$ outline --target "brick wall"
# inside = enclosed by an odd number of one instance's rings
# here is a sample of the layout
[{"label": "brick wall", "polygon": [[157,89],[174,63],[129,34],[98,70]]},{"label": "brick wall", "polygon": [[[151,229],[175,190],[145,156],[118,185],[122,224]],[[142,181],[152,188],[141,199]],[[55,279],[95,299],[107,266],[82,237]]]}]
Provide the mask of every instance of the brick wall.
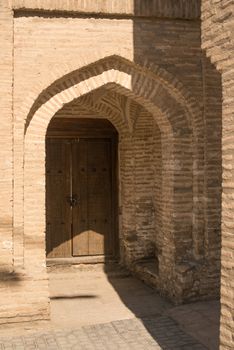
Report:
[{"label": "brick wall", "polygon": [[[8,316],[18,320],[19,313],[26,318],[48,318],[48,287],[45,263],[45,178],[44,173],[46,129],[51,118],[69,103],[81,103],[92,113],[108,117],[119,131],[121,138],[120,148],[122,156],[120,171],[124,174],[121,189],[122,207],[120,242],[125,262],[131,265],[131,261],[156,254],[159,266],[159,272],[156,284],[162,293],[169,295],[176,302],[218,296],[219,277],[220,225],[220,192],[221,156],[220,147],[221,111],[220,76],[201,50],[200,1],[157,1],[127,1],[123,2],[111,1],[40,1],[14,0],[13,5],[14,13],[0,3],[3,24],[7,30],[9,49],[9,61],[3,60],[4,75],[8,73],[2,89],[9,91],[9,100],[4,98],[4,121],[11,121],[13,107],[14,125],[8,122],[3,130],[5,166],[11,171],[12,131],[13,127],[14,176],[4,177],[3,194],[7,189],[7,200],[0,203],[8,215],[8,228],[4,229],[4,237],[10,237],[13,219],[14,257],[14,270],[19,271],[18,282],[11,285],[11,294],[17,302],[18,307],[9,300],[7,310],[1,305],[3,323]],[[103,99],[97,103],[95,90],[104,87],[110,91],[108,100]],[[116,103],[121,100],[123,104],[123,113],[116,113],[116,108],[111,107],[110,99]],[[14,178],[13,216],[9,195]],[[5,248],[6,256],[11,258],[12,249]],[[14,30],[14,49],[12,54],[13,26]],[[13,80],[13,106],[11,101]],[[4,264],[9,261],[4,258]]]},{"label": "brick wall", "polygon": [[194,19],[198,19],[200,16],[200,1],[196,0],[190,0],[185,2],[184,0],[177,0],[176,7],[174,1],[175,0],[146,0],[143,2],[140,0],[122,0],[121,2],[117,1],[99,0],[78,0],[74,1],[54,0],[39,0],[35,1],[29,0],[13,0],[12,5],[15,10],[34,10],[55,11],[77,13],[107,14],[124,15],[129,15],[153,17],[160,17]]},{"label": "brick wall", "polygon": [[[1,257],[1,286],[0,290],[1,300],[0,304],[1,314],[1,322],[7,322],[10,317],[14,317],[15,321],[24,319],[30,319],[37,318],[35,311],[35,305],[32,303],[40,304],[40,300],[42,295],[41,291],[37,294],[37,288],[31,277],[25,276],[24,271],[17,269],[17,257],[18,253],[17,248],[13,243],[13,234],[15,238],[20,237],[21,240],[23,231],[16,227],[13,233],[13,207],[13,201],[13,157],[12,150],[13,146],[12,142],[13,138],[13,75],[13,16],[12,9],[8,7],[8,2],[4,1],[0,1],[0,26],[1,30],[0,43],[0,72],[1,76],[0,87],[1,131],[0,144],[0,171],[1,175],[0,186],[1,199],[0,204],[0,212],[1,214],[0,223],[1,245],[0,243]],[[45,318],[45,314],[41,306],[39,318]],[[31,291],[34,290],[33,297],[29,302]],[[28,299],[24,298],[27,294]],[[13,262],[15,267],[13,269]]]},{"label": "brick wall", "polygon": [[222,91],[223,95],[222,116],[222,151],[223,173],[222,215],[222,248],[221,261],[222,267],[221,290],[221,349],[232,349],[234,345],[233,335],[234,333],[234,324],[233,317],[234,311],[233,276],[233,237],[234,233],[233,226],[233,195],[234,191],[233,180],[234,176],[233,155],[234,146],[233,141],[234,130],[233,125],[234,101],[233,57],[234,47],[233,24],[233,13],[234,7],[232,1],[220,1],[202,0],[202,46],[206,53],[222,74]]}]

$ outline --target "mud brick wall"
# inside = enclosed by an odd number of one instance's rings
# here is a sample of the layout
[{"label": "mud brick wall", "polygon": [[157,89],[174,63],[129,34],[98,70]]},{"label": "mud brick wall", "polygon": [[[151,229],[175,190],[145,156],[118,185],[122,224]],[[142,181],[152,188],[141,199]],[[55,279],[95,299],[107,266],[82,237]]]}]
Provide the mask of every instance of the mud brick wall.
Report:
[{"label": "mud brick wall", "polygon": [[234,236],[233,216],[234,202],[234,187],[233,183],[234,175],[234,164],[233,159],[234,145],[233,141],[234,129],[233,119],[234,113],[234,77],[233,72],[234,62],[233,58],[234,48],[234,33],[233,16],[234,6],[232,1],[216,1],[204,0],[202,3],[202,46],[207,55],[216,66],[218,71],[222,73],[222,92],[223,96],[222,113],[222,158],[223,176],[222,183],[223,187],[222,200],[222,251],[221,256],[222,274],[221,281],[221,349],[232,349],[234,346],[234,321],[233,317],[234,311],[234,294],[233,290],[234,266],[233,244]]}]

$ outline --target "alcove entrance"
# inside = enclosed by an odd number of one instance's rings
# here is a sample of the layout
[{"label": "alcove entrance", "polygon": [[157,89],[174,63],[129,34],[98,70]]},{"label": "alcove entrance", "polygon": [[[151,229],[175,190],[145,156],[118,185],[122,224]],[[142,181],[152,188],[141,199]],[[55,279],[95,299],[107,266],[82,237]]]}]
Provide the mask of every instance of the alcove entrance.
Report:
[{"label": "alcove entrance", "polygon": [[46,140],[46,251],[48,261],[56,259],[67,261],[74,260],[85,262],[97,262],[108,259],[118,259],[117,208],[117,132],[113,125],[106,119],[78,118],[53,118],[48,128]]}]

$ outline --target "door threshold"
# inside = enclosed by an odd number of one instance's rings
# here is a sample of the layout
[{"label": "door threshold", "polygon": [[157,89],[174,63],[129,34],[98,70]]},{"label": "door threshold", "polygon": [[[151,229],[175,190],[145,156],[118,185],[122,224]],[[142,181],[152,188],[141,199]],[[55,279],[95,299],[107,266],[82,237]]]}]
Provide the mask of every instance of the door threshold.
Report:
[{"label": "door threshold", "polygon": [[108,263],[117,262],[117,259],[113,257],[109,256],[110,257],[106,256],[100,255],[102,256],[85,256],[79,257],[59,258],[47,258],[46,260],[46,264],[47,266],[64,265],[69,265],[88,264],[101,264]]}]

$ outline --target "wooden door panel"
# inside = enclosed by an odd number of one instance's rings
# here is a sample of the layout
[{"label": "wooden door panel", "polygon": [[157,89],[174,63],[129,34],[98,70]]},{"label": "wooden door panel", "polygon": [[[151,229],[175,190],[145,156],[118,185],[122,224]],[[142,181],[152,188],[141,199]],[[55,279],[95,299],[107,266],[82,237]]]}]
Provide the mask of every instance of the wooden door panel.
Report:
[{"label": "wooden door panel", "polygon": [[69,196],[70,186],[70,144],[65,140],[47,139],[46,146],[46,231],[46,245],[47,257],[66,257],[70,256],[71,224],[71,212],[70,207],[67,201],[67,197]]},{"label": "wooden door panel", "polygon": [[94,255],[105,254],[109,255],[109,248],[107,244],[109,242],[111,235],[111,194],[112,190],[111,185],[111,168],[110,145],[110,140],[91,140],[87,142],[88,152],[87,150],[88,184],[88,201],[89,223],[89,254]]},{"label": "wooden door panel", "polygon": [[112,233],[112,206],[111,199],[112,195],[111,172],[111,139],[80,139],[79,142],[73,145],[73,194],[77,194],[79,200],[79,204],[73,208],[73,256],[88,255],[99,255],[110,254],[110,242]]},{"label": "wooden door panel", "polygon": [[80,256],[89,255],[89,246],[88,223],[88,214],[87,191],[87,178],[88,174],[87,169],[87,144],[85,140],[80,139],[79,142],[72,143],[72,183],[73,195],[77,195],[78,201],[77,205],[73,207],[72,214],[73,219],[72,232],[73,239],[72,246],[72,256]]}]

